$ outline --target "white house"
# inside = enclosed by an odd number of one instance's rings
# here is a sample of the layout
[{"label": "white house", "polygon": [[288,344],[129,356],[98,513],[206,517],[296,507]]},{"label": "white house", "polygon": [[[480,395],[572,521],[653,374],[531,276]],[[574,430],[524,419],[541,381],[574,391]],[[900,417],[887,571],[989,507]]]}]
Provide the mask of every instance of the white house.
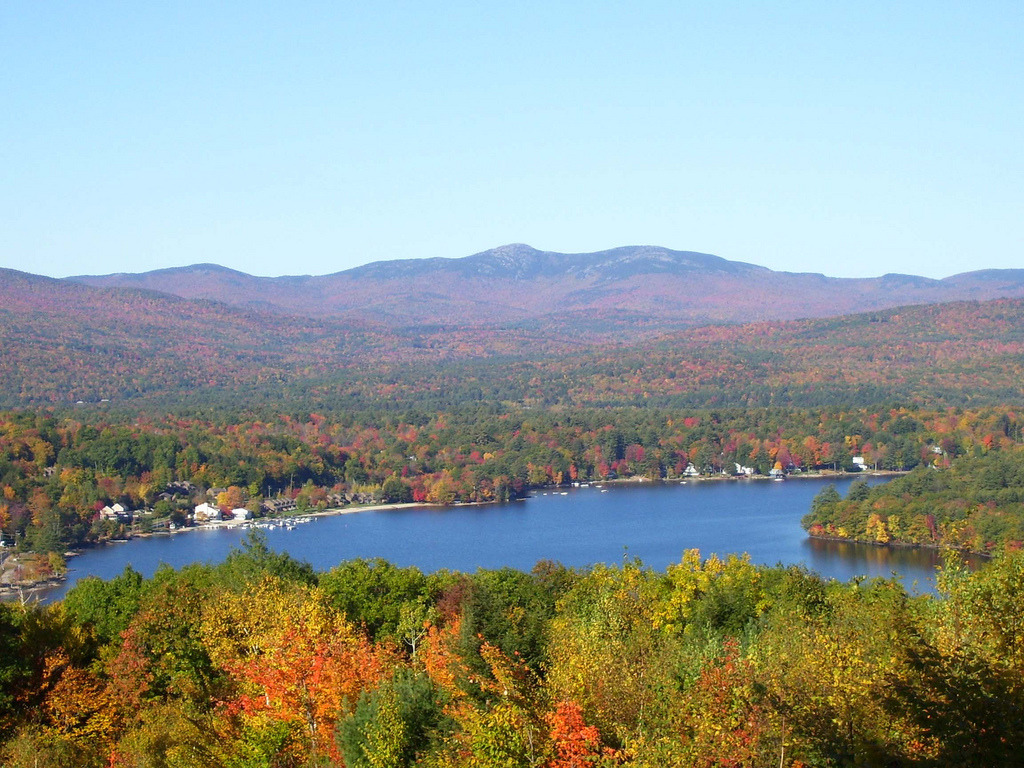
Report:
[{"label": "white house", "polygon": [[193,519],[198,522],[213,520],[218,521],[222,519],[220,510],[217,506],[204,502],[194,507]]},{"label": "white house", "polygon": [[239,508],[232,509],[232,515],[235,520],[249,520],[253,518],[253,513],[249,510],[243,507]]},{"label": "white house", "polygon": [[131,519],[133,512],[118,502],[114,504],[106,506],[100,511],[100,518],[108,520],[113,520],[126,521]]}]

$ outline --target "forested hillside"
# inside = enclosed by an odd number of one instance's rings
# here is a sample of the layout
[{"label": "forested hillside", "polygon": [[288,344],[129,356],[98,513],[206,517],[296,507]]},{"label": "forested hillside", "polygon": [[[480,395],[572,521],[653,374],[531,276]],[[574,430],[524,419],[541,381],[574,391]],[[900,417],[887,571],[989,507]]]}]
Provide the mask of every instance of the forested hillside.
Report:
[{"label": "forested hillside", "polygon": [[[389,367],[363,380],[353,379],[345,390],[369,403],[376,393],[386,393],[388,402],[427,403],[441,408],[465,401],[511,403],[537,407],[563,406],[708,407],[774,407],[869,406],[892,400],[929,406],[1021,404],[1024,394],[1024,300],[1002,300],[913,307],[839,318],[761,324],[708,326],[665,336],[643,343],[589,343],[567,328],[548,329],[552,343],[576,343],[557,354],[506,356],[493,360],[478,353],[472,359],[447,361],[443,368],[426,363]],[[332,394],[328,379],[312,389],[327,402]],[[460,336],[461,350],[470,352],[473,335]]]},{"label": "forested hillside", "polygon": [[330,361],[330,370],[336,371],[354,347],[370,354],[381,343],[374,334],[354,327],[325,326],[312,321],[299,324],[268,322],[260,314],[240,311],[218,303],[188,301],[157,293],[129,290],[92,288],[6,270],[0,276],[0,346],[0,399],[6,406],[36,403],[72,404],[77,401],[122,400],[158,395],[176,397],[180,402],[207,391],[226,391],[263,385],[280,388],[283,383]]},{"label": "forested hillside", "polygon": [[828,319],[701,327],[665,335],[654,321],[613,319],[597,314],[487,326],[426,326],[391,330],[381,325],[287,317],[129,289],[101,289],[7,271],[0,282],[0,406],[60,405],[107,400],[158,411],[186,404],[265,403],[298,402],[311,409],[396,407],[446,410],[470,403],[502,407],[553,407],[655,406],[695,408],[761,406],[816,407],[835,405],[863,407],[893,400],[935,406],[1020,404],[1024,354],[1024,299],[909,307]]},{"label": "forested hillside", "polygon": [[[45,402],[64,406],[60,410],[6,413],[0,466],[0,530],[21,546],[47,552],[116,534],[96,514],[111,503],[151,509],[173,481],[188,482],[201,489],[235,487],[245,502],[285,494],[311,508],[333,495],[443,503],[513,498],[538,485],[614,477],[678,478],[689,464],[707,474],[742,464],[765,474],[771,469],[850,468],[853,455],[880,469],[905,470],[937,460],[931,451],[945,442],[940,458],[1014,447],[1024,374],[1024,299],[912,307],[839,318],[700,328],[638,342],[582,337],[567,327],[422,328],[400,332],[241,311],[217,303],[187,301],[144,291],[100,289],[14,273],[6,275],[0,327],[5,352],[0,362],[0,394],[8,405]],[[180,514],[202,495],[192,494],[159,508],[160,519]],[[863,524],[848,536],[869,539]]]}]

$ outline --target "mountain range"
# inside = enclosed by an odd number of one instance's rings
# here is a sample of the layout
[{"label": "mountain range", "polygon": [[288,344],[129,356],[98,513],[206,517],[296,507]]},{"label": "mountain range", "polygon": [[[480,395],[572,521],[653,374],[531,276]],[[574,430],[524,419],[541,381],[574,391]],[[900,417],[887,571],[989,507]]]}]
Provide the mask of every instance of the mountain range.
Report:
[{"label": "mountain range", "polygon": [[442,324],[464,326],[548,322],[560,327],[607,322],[620,331],[632,328],[661,329],[722,322],[743,322],[833,316],[905,305],[1024,296],[1024,270],[975,270],[940,280],[892,273],[876,278],[831,278],[823,274],[780,272],[707,254],[649,246],[629,246],[591,253],[571,254],[543,251],[514,243],[463,258],[410,259],[378,262],[323,276],[259,277],[211,264],[133,273],[71,277],[66,280],[91,286],[147,289],[190,299],[208,299],[233,306],[299,316],[356,320],[392,327]]},{"label": "mountain range", "polygon": [[220,403],[301,402],[349,408],[406,406],[444,408],[461,403],[508,405],[790,405],[918,400],[936,403],[1022,402],[1024,373],[1024,270],[985,270],[938,280],[903,275],[857,280],[781,272],[698,253],[635,246],[590,254],[549,254],[523,246],[508,246],[466,258],[382,262],[322,277],[256,277],[214,265],[61,280],[0,268],[0,406],[102,402]]}]

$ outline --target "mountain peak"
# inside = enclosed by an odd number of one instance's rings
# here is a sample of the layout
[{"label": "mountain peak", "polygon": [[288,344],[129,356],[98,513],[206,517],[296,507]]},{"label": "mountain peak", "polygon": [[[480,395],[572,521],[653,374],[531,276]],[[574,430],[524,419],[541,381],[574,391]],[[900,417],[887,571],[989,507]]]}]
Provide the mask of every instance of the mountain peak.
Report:
[{"label": "mountain peak", "polygon": [[527,244],[519,243],[513,243],[504,245],[475,254],[476,257],[485,254],[489,254],[500,257],[515,258],[521,258],[535,256],[542,252]]},{"label": "mountain peak", "polygon": [[746,273],[752,270],[770,271],[763,268],[741,262],[734,262],[709,254],[674,250],[659,246],[643,245],[624,246],[591,253],[563,253],[537,250],[528,245],[516,243],[503,246],[476,254],[461,260],[453,260],[453,266],[462,274],[520,279],[573,276],[579,278],[594,278],[604,282],[647,273],[668,273],[677,274],[701,272]]},{"label": "mountain peak", "polygon": [[460,273],[489,277],[505,277],[519,279],[533,277],[542,272],[551,255],[524,244],[516,243],[502,246],[469,256],[465,259],[458,260]]}]

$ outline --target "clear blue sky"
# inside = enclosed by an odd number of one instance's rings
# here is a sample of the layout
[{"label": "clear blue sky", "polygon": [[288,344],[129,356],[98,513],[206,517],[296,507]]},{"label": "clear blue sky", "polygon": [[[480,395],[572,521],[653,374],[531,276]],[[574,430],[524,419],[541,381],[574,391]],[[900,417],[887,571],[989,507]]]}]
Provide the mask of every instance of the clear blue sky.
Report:
[{"label": "clear blue sky", "polygon": [[62,2],[6,0],[0,8],[0,265],[51,276],[151,269],[208,261],[262,275],[323,274],[383,259],[466,255],[513,241],[571,253],[639,243],[702,251],[783,270],[867,277],[893,271],[940,277],[974,269],[1024,266],[1024,2],[522,2],[514,3],[336,2]]}]

